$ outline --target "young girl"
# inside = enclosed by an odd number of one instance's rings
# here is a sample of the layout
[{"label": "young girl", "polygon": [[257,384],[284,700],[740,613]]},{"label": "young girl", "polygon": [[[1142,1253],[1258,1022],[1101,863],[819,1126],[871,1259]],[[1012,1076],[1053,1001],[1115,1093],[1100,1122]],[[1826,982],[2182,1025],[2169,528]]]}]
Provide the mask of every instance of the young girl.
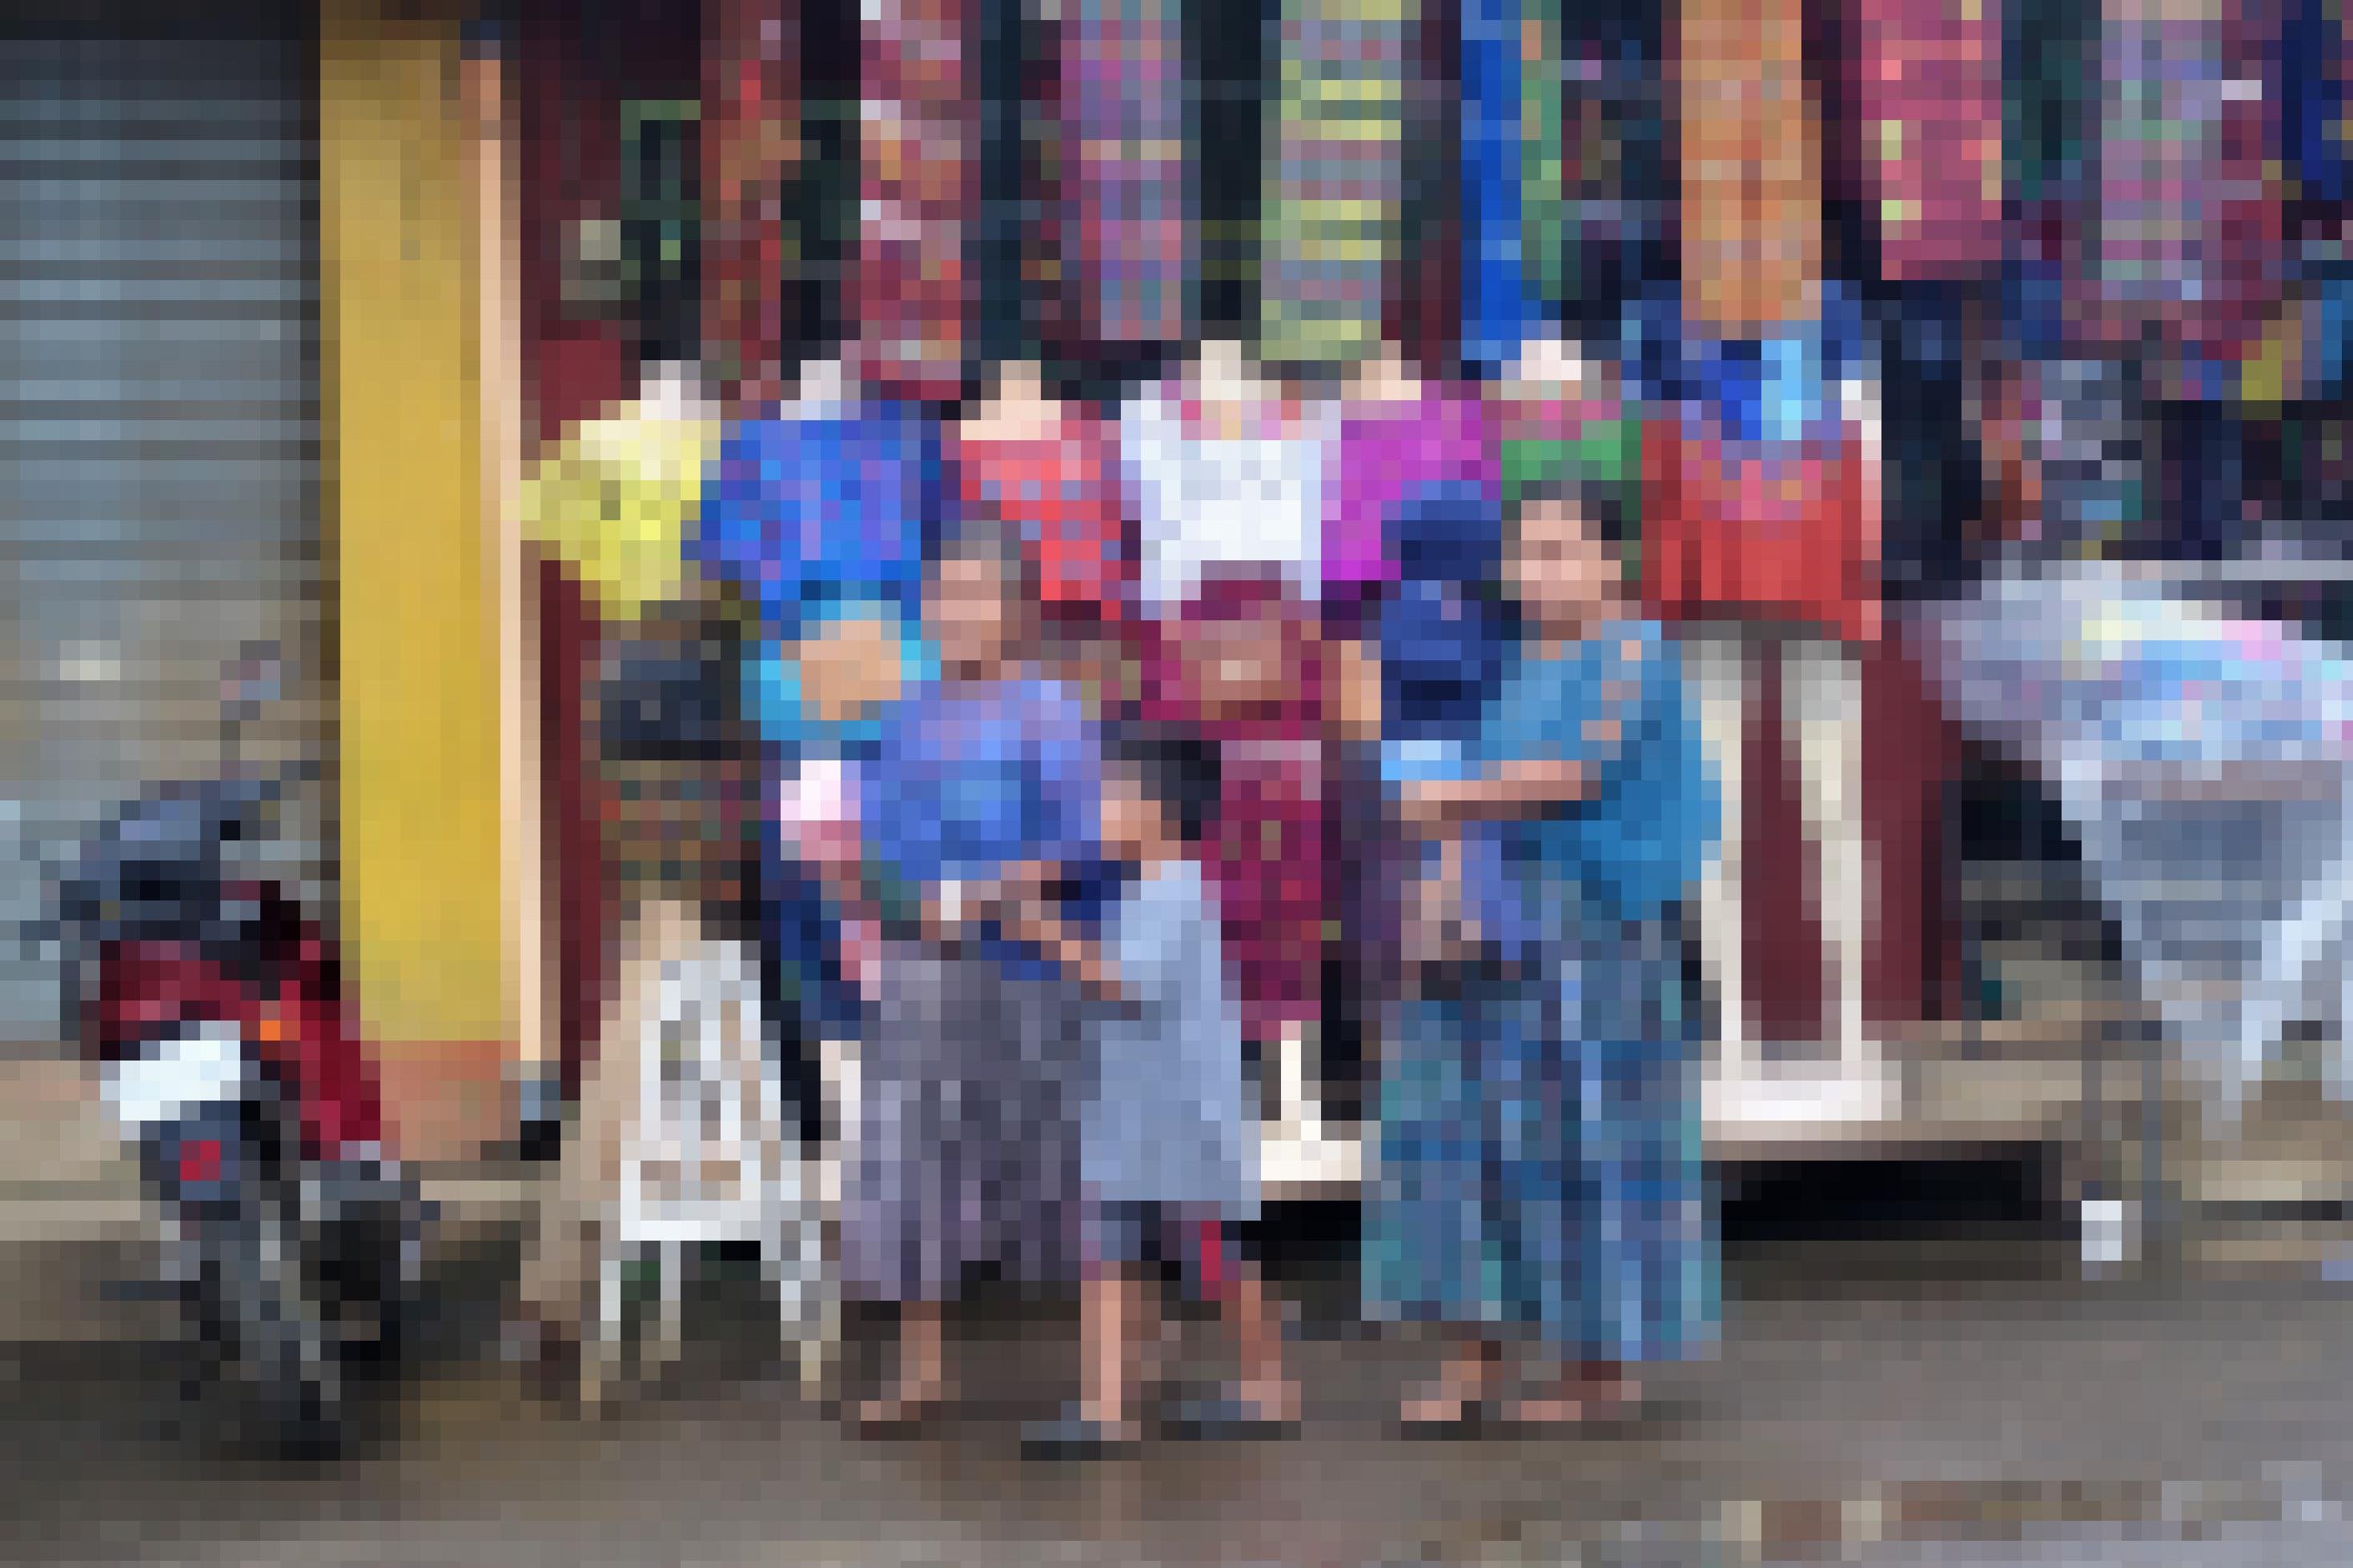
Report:
[{"label": "young girl", "polygon": [[1697,872],[1715,829],[1715,799],[1667,645],[1655,626],[1632,618],[1620,596],[1620,566],[1576,497],[1547,487],[1523,496],[1508,574],[1526,622],[1524,640],[1456,775],[1403,784],[1398,813],[1408,830],[1435,841],[1501,829],[1500,854],[1468,858],[1464,906],[1510,931],[1458,971],[1442,998],[1452,1029],[1401,1032],[1391,1043],[1382,1104],[1382,1165],[1366,1259],[1375,1312],[1444,1325],[1454,1341],[1440,1383],[1405,1403],[1409,1427],[1453,1426],[1492,1407],[1506,1334],[1531,1334],[1562,1368],[1502,1412],[1513,1423],[1567,1424],[1628,1408],[1640,1394],[1625,1366],[1685,1352],[1711,1325],[1716,1277],[1699,1162],[1697,1100],[1681,991],[1675,905]]},{"label": "young girl", "polygon": [[[1130,1402],[1146,1335],[1146,1268],[1165,1262],[1188,1266],[1201,1286],[1216,1294],[1240,1344],[1242,1383],[1231,1394],[1176,1413],[1178,1432],[1272,1430],[1296,1419],[1298,1393],[1282,1373],[1280,1324],[1255,1270],[1233,1254],[1226,1228],[1257,1216],[1256,1137],[1246,1107],[1239,1016],[1225,972],[1215,898],[1188,852],[1215,801],[1219,767],[1211,747],[1166,728],[1129,724],[1113,731],[1103,777],[1103,847],[1125,871],[1124,888],[1104,927],[1095,1081],[1081,1115],[1081,1167],[1085,1195],[1082,1397],[1078,1412],[1029,1433],[1033,1451],[1088,1454],[1134,1437]],[[1051,950],[1061,931],[1022,929]],[[1067,962],[1082,963],[1085,953],[1073,945]]]}]

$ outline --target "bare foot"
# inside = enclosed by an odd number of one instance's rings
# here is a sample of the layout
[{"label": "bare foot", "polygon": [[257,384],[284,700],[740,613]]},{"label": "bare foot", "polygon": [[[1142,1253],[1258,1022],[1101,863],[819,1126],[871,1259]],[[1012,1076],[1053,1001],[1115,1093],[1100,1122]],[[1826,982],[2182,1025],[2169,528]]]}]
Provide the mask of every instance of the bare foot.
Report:
[{"label": "bare foot", "polygon": [[1556,1393],[1514,1400],[1504,1405],[1504,1417],[1514,1426],[1540,1429],[1575,1426],[1587,1418],[1588,1406],[1581,1399]]},{"label": "bare foot", "polygon": [[888,1395],[863,1402],[857,1407],[853,1425],[861,1435],[879,1436],[909,1431],[938,1415],[944,1404],[943,1390],[938,1385],[907,1385]]},{"label": "bare foot", "polygon": [[1286,1425],[1296,1423],[1301,1415],[1301,1393],[1297,1383],[1290,1378],[1247,1379],[1235,1389],[1239,1401],[1258,1419],[1271,1424]]},{"label": "bare foot", "polygon": [[1472,1375],[1457,1369],[1410,1395],[1400,1405],[1399,1420],[1407,1427],[1441,1427],[1457,1426],[1471,1418],[1485,1402],[1489,1390],[1489,1379],[1483,1375]]},{"label": "bare foot", "polygon": [[1639,1384],[1620,1374],[1563,1380],[1546,1392],[1513,1401],[1505,1406],[1505,1417],[1514,1426],[1540,1428],[1567,1427],[1619,1418],[1637,1407],[1641,1398]]}]

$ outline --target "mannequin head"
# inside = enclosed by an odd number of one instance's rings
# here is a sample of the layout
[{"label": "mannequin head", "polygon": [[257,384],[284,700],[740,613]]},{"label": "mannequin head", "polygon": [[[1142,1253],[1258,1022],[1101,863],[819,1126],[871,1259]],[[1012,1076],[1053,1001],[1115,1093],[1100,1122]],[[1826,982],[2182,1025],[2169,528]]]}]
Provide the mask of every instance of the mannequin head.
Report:
[{"label": "mannequin head", "polygon": [[700,367],[691,362],[665,360],[648,363],[641,372],[639,400],[642,407],[654,417],[682,421],[703,416],[706,411]]},{"label": "mannequin head", "polygon": [[1254,379],[1245,347],[1237,338],[1208,338],[1201,343],[1197,363],[1198,382],[1204,396],[1212,399],[1238,399],[1252,394]]},{"label": "mannequin head", "polygon": [[1580,396],[1601,391],[1599,375],[1577,347],[1556,334],[1547,332],[1525,341],[1506,376],[1504,388],[1508,395],[1540,397]]},{"label": "mannequin head", "polygon": [[845,404],[849,399],[850,379],[843,359],[837,355],[807,361],[801,367],[794,395],[795,402],[805,409],[833,407]]},{"label": "mannequin head", "polygon": [[1357,363],[1353,379],[1353,390],[1359,397],[1373,401],[1409,401],[1420,395],[1423,387],[1419,377],[1407,360],[1399,344],[1384,335],[1378,353]]}]

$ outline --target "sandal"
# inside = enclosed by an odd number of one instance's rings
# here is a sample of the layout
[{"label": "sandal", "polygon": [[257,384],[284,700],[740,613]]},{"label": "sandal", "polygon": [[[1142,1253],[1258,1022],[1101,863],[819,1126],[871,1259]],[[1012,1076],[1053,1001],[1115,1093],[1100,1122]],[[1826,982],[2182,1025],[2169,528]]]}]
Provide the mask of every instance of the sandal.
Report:
[{"label": "sandal", "polygon": [[1296,1436],[1300,1424],[1297,1418],[1270,1415],[1257,1403],[1229,1393],[1177,1403],[1163,1418],[1168,1436],[1181,1441],[1228,1441],[1272,1440]]},{"label": "sandal", "polygon": [[1402,1437],[1433,1439],[1473,1439],[1486,1435],[1494,1428],[1495,1405],[1489,1398],[1440,1394],[1417,1396],[1409,1404],[1419,1405],[1452,1405],[1452,1415],[1413,1415],[1401,1408],[1394,1418],[1395,1430]]},{"label": "sandal", "polygon": [[1133,1424],[1103,1422],[1068,1409],[1053,1419],[1026,1426],[1020,1437],[1023,1456],[1033,1459],[1091,1461],[1123,1457],[1140,1446]]}]

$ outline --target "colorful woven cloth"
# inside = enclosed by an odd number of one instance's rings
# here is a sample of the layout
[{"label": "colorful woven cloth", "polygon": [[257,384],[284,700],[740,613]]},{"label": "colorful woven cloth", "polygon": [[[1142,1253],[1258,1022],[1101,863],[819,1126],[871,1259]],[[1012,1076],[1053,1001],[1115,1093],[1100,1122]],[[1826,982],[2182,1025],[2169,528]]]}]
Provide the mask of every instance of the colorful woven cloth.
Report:
[{"label": "colorful woven cloth", "polygon": [[708,465],[716,455],[721,429],[714,420],[677,417],[638,403],[611,417],[585,423],[561,442],[525,482],[521,505],[524,529],[565,561],[591,591],[603,615],[634,620],[650,605],[676,597],[681,588],[690,521],[701,505]]},{"label": "colorful woven cloth", "polygon": [[1060,95],[1067,153],[1062,168],[1061,262],[1081,341],[1098,345],[1177,343],[1192,337],[1197,318],[1199,258],[1198,205],[1186,151],[1185,68],[1177,0],[1069,0],[1060,29]]},{"label": "colorful woven cloth", "polygon": [[886,405],[836,417],[744,421],[729,431],[698,518],[692,550],[706,574],[741,583],[759,602],[770,634],[790,640],[813,605],[846,599],[887,601],[912,621],[918,612],[923,552],[941,512],[938,437],[929,422],[904,406]]},{"label": "colorful woven cloth", "polygon": [[2239,363],[2248,357],[2279,299],[2284,257],[2277,109],[2263,82],[2281,39],[2277,0],[2106,0],[2102,39],[2099,213],[2092,267],[2097,324],[2114,342],[2135,343],[2152,324],[2177,358],[2163,369],[2168,395],[2190,399],[2235,395]]},{"label": "colorful woven cloth", "polygon": [[948,400],[960,395],[975,302],[965,250],[978,205],[980,116],[971,39],[977,0],[872,0],[862,8],[861,218],[852,310],[862,375],[887,396]]},{"label": "colorful woven cloth", "polygon": [[1524,58],[1523,0],[1461,0],[1461,222],[1463,226],[1462,357],[1471,367],[1490,374],[1510,362],[1545,319],[1524,258],[1526,165],[1524,151],[1523,95]]},{"label": "colorful woven cloth", "polygon": [[1409,11],[1408,0],[1283,0],[1274,135],[1270,153],[1260,297],[1261,352],[1270,362],[1296,363],[1348,363],[1375,353],[1381,340],[1388,277],[1398,263]]},{"label": "colorful woven cloth", "polygon": [[1377,1165],[1367,1189],[1363,1277],[1367,1316],[1377,1321],[1423,1321],[1529,1330],[1560,1354],[1635,1363],[1677,1358],[1701,1348],[1713,1334],[1719,1296],[1713,1215],[1707,1203],[1696,1081],[1672,924],[1585,921],[1530,980],[1469,971],[1390,1009],[1384,1044]]},{"label": "colorful woven cloth", "polygon": [[1720,337],[1743,339],[1764,336],[1776,327],[1810,319],[1819,308],[1821,270],[1820,136],[1803,68],[1803,0],[1681,0],[1671,47],[1681,131],[1682,268],[1685,314]]},{"label": "colorful woven cloth", "polygon": [[798,17],[786,0],[716,0],[707,20],[702,141],[703,270],[703,333],[707,362],[719,385],[754,405],[782,397],[784,378],[786,228],[782,204],[784,184],[799,157],[797,82],[790,36],[797,32]]},{"label": "colorful woven cloth", "polygon": [[1567,150],[1564,131],[1565,71],[1568,68],[1563,0],[1523,0],[1520,37],[1521,117],[1520,142],[1523,168],[1522,256],[1531,291],[1548,314],[1557,316],[1567,303],[1572,287],[1573,238],[1570,225]]},{"label": "colorful woven cloth", "polygon": [[1495,460],[1484,406],[1473,395],[1431,388],[1413,399],[1352,405],[1344,408],[1324,484],[1323,576],[1327,602],[1350,595],[1366,595],[1398,577],[1397,563],[1384,546],[1386,530],[1398,508],[1430,486],[1448,483],[1470,485],[1491,499],[1496,490]]},{"label": "colorful woven cloth", "polygon": [[1862,442],[1851,437],[1829,444],[1808,441],[1771,449],[1738,448],[1702,423],[1670,415],[1646,420],[1642,434],[1643,596],[1665,618],[1737,613],[1812,623],[1850,640],[1868,641],[1878,635],[1878,485]]},{"label": "colorful woven cloth", "polygon": [[1116,621],[1129,611],[1135,564],[1124,538],[1115,433],[1095,416],[1064,408],[1046,429],[1034,437],[975,438],[951,433],[944,447],[960,517],[988,517],[1016,531],[1037,570],[1039,599],[1045,604]]},{"label": "colorful woven cloth", "polygon": [[2000,6],[1998,0],[1871,0],[1853,7],[1850,19],[1857,162],[1866,193],[1875,204],[1882,272],[1891,282],[1956,277],[1989,270],[2001,258],[2003,184]]}]

